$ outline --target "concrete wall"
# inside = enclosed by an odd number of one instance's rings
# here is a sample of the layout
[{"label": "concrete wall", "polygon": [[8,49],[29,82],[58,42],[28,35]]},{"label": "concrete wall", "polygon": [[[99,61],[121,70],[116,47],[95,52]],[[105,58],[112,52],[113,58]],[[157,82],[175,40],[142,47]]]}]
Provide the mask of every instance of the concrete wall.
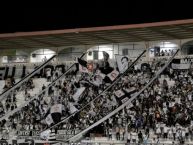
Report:
[{"label": "concrete wall", "polygon": [[[6,50],[2,49],[0,55],[0,63],[2,63],[3,57],[4,56],[11,56],[9,55],[18,56],[26,56],[27,58],[27,62],[42,62],[42,57],[43,59],[46,54],[48,58],[52,56],[47,53],[52,51],[45,51],[45,53],[40,54],[33,58],[32,55],[34,52],[38,52],[35,50],[42,50],[40,49],[48,50],[52,50],[53,54],[58,54],[56,61],[62,62],[75,60],[74,59],[75,57],[79,57],[81,54],[87,50],[92,51],[99,51],[99,59],[102,59],[103,55],[102,56],[102,51],[107,51],[112,59],[116,58],[115,57],[115,54],[123,55],[123,51],[124,49],[128,49],[128,55],[126,55],[130,58],[136,57],[145,49],[147,49],[148,51],[145,58],[146,59],[148,60],[150,56],[149,51],[149,48],[151,48],[159,44],[164,41],[152,41],[148,42],[142,42],[128,43],[114,44],[95,46],[85,46],[79,45],[81,46],[63,47],[51,47],[47,48],[29,49],[14,49]],[[176,48],[180,48],[186,43],[190,41],[193,41],[193,37],[192,39],[174,40],[167,40],[167,42],[171,42],[175,44],[176,44]],[[93,58],[93,53],[90,55],[86,55],[85,59],[92,60]],[[186,51],[183,50],[178,53],[178,55],[186,55]]]}]

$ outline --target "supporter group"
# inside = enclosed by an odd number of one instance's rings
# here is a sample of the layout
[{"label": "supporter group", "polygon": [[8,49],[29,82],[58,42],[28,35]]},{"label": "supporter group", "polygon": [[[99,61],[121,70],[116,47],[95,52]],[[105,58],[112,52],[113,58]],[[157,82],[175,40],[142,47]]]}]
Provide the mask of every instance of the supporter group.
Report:
[{"label": "supporter group", "polygon": [[[119,66],[116,61],[114,66],[110,62],[108,53],[103,52],[104,59],[100,61],[91,64],[82,58],[78,58],[75,65],[68,70],[69,66],[66,66],[64,71],[58,68],[50,69],[51,68],[44,69],[45,78],[50,85],[44,84],[41,89],[42,93],[35,97],[29,93],[36,87],[33,82],[37,75],[31,78],[16,89],[10,92],[0,104],[0,117],[5,117],[0,122],[0,132],[2,140],[12,132],[24,130],[34,130],[54,132],[57,134],[58,130],[70,130],[72,135],[75,135],[106,116],[134,96],[149,83],[152,78],[156,77],[156,74],[168,61],[156,60],[151,62],[143,63],[140,59],[136,61],[120,55],[120,59]],[[170,140],[182,143],[193,139],[193,125],[192,96],[193,74],[191,69],[173,69],[171,62],[166,69],[157,77],[153,83],[128,105],[98,126],[89,131],[85,136],[92,137],[91,134],[99,134],[106,137],[110,140],[125,140],[129,143],[143,143],[149,140],[153,143],[158,143],[162,140]],[[23,107],[18,106],[18,101],[17,94],[24,91],[23,96],[28,103]],[[55,140],[56,136],[52,138],[46,133],[40,137],[45,140]],[[4,91],[8,90],[10,86],[4,85]],[[8,115],[16,109],[19,109],[10,115]],[[14,85],[14,81],[12,81],[11,87]],[[65,138],[69,139],[70,137]]]}]

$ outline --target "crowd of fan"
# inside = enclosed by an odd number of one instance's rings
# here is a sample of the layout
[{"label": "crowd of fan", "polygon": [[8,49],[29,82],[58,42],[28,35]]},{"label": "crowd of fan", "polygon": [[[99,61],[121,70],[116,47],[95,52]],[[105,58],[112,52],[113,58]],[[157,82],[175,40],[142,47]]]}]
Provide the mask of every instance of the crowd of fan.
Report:
[{"label": "crowd of fan", "polygon": [[[48,125],[45,120],[46,120],[46,117],[50,111],[51,107],[56,104],[62,104],[63,108],[62,114],[61,115],[55,123],[68,116],[76,111],[97,96],[100,92],[104,90],[105,87],[107,87],[106,84],[102,84],[99,86],[94,85],[94,81],[98,79],[85,73],[81,75],[76,71],[72,70],[63,79],[58,81],[46,91],[33,100],[28,104],[26,104],[23,108],[12,115],[7,119],[4,119],[4,120],[0,122],[0,131],[3,132],[9,132],[14,129],[17,130],[28,130],[33,129],[38,130],[42,130],[49,127],[51,124]],[[56,79],[62,74],[61,71],[60,71],[55,70],[56,73],[46,72],[46,76],[48,81],[52,81]],[[85,91],[77,101],[73,100],[73,96],[77,90],[78,89],[83,87],[85,87]],[[27,101],[29,99],[33,96],[29,96],[28,90],[27,92],[28,87],[26,87],[25,91],[25,95]],[[7,112],[3,109],[2,109],[3,115]],[[42,90],[43,90],[47,87],[43,85]],[[1,108],[5,108],[6,107],[1,104]],[[16,98],[14,100],[15,103],[17,101]],[[33,82],[33,79],[31,79],[30,82]],[[25,85],[23,86],[27,86],[29,85]],[[31,87],[28,88],[31,89]],[[15,97],[15,94],[13,96]]]},{"label": "crowd of fan", "polygon": [[140,142],[138,143],[146,142],[152,138],[152,142],[156,143],[160,142],[161,139],[165,140],[167,139],[182,143],[185,141],[189,141],[193,139],[193,126],[192,122],[193,118],[192,108],[192,95],[193,87],[192,89],[193,79],[193,73],[187,70],[172,70],[170,67],[165,73],[163,77],[162,75],[163,82],[158,79],[138,97],[132,104],[133,105],[127,107],[115,116],[104,123],[105,128],[107,136],[111,139],[114,131],[117,140],[124,139],[124,135],[127,134],[128,142],[133,143]]},{"label": "crowd of fan", "polygon": [[[105,132],[105,135],[112,139],[113,131],[117,140],[124,140],[126,137],[129,143],[133,143],[140,142],[138,143],[146,142],[152,139],[152,142],[157,143],[162,139],[167,140],[167,139],[172,140],[175,142],[178,141],[182,143],[193,139],[193,117],[192,110],[193,106],[192,99],[192,95],[193,73],[188,70],[174,70],[169,66],[163,73],[161,77],[155,80],[152,84],[131,103],[133,104],[126,107],[116,115],[109,119],[103,124]],[[148,83],[150,79],[154,76],[154,74],[160,67],[154,68],[156,67],[151,66],[152,70],[142,70],[134,71],[128,75],[122,78],[118,84],[114,86],[104,94],[100,96],[74,116],[73,116],[68,120],[64,122],[55,128],[56,130],[61,129],[71,130],[73,134],[77,134],[81,130],[85,129],[105,116],[122,104],[115,94],[116,91],[121,89],[126,90],[135,88],[134,94],[138,91],[143,88],[144,85]],[[130,98],[132,95],[124,91],[126,97]],[[93,131],[96,132],[97,128]]]},{"label": "crowd of fan", "polygon": [[[153,74],[150,69],[131,71],[125,76],[120,78],[119,82],[115,85],[111,87],[108,91],[103,94],[100,95],[96,98],[90,103],[73,116],[69,119],[65,121],[55,128],[57,130],[63,129],[65,130],[69,130],[73,133],[77,134],[81,130],[85,129],[94,123],[101,119],[114,110],[135,94],[147,84],[151,78],[152,78],[159,67],[157,67]],[[118,97],[116,94],[117,91],[120,91],[124,93],[124,94]]]},{"label": "crowd of fan", "polygon": [[[128,91],[134,89],[134,93],[135,92],[139,91],[149,80],[153,75],[150,70],[145,70],[131,71],[129,75],[122,77],[118,84],[114,86],[104,94],[97,97],[100,92],[101,92],[111,84],[105,83],[103,80],[101,84],[96,85],[97,79],[101,79],[100,78],[96,69],[96,75],[92,76],[86,73],[80,75],[73,71],[72,71],[64,78],[56,83],[47,90],[49,91],[40,95],[19,111],[11,116],[6,120],[1,121],[1,131],[9,132],[13,129],[18,130],[29,130],[33,129],[38,130],[43,130],[53,125],[53,123],[48,125],[45,120],[49,112],[51,107],[56,104],[62,104],[63,110],[61,115],[58,119],[54,124],[58,122],[62,119],[67,117],[72,114],[95,98],[95,100],[89,106],[82,110],[69,120],[69,122],[65,122],[56,128],[59,129],[67,127],[66,128],[74,130],[74,131],[78,128],[83,129],[100,119],[119,106],[121,102],[120,101],[114,93],[119,90],[123,88],[126,98],[130,98],[133,91]],[[86,89],[79,99],[75,101],[73,98],[73,94],[81,87],[85,87]],[[60,74],[54,75],[47,71],[47,80],[50,81],[56,79]],[[44,90],[46,86],[42,86],[42,90]],[[100,113],[100,116],[95,115]],[[26,92],[26,96],[28,96]],[[159,67],[156,68],[159,69]]]},{"label": "crowd of fan", "polygon": [[[37,124],[35,120],[40,120],[40,116],[39,111],[43,111],[43,109],[42,109],[38,109],[40,104],[40,108],[43,108],[45,104],[47,105],[46,99],[43,98],[43,95],[41,95],[36,99],[35,99],[19,111],[14,114],[7,119],[0,121],[0,132],[3,134],[2,132],[11,132],[12,129],[30,129],[34,128],[39,130],[40,129],[39,124]],[[14,90],[10,92],[6,98],[0,104],[0,117],[3,117],[10,112],[17,108],[17,104],[18,98],[15,96],[21,97],[20,95],[26,99],[23,100],[27,101],[34,97],[29,92],[29,91],[33,91],[34,88],[39,86],[35,86],[33,80],[33,79],[37,77],[35,76],[29,79],[20,86]],[[47,78],[47,82],[51,82],[56,79],[56,78],[62,74],[62,70],[58,68],[55,68],[52,72],[50,68],[46,68],[45,71],[45,75],[43,74],[37,76],[40,77],[45,77]],[[14,79],[12,78],[8,78],[5,82],[4,91],[5,91],[12,87],[15,83]],[[45,89],[46,85],[43,85],[42,89]],[[41,92],[41,87],[40,90]],[[19,95],[16,94],[21,94]]]},{"label": "crowd of fan", "polygon": [[[7,119],[0,122],[0,132],[8,132],[13,129],[18,130],[28,130],[32,129],[39,130],[43,130],[54,124],[48,125],[45,120],[51,107],[56,104],[62,104],[63,110],[61,115],[56,123],[72,114],[80,109],[80,112],[76,114],[69,119],[58,126],[54,129],[63,129],[72,130],[76,135],[78,130],[83,130],[108,114],[124,103],[120,100],[127,100],[133,96],[137,92],[143,88],[160,68],[160,65],[156,67],[153,65],[148,69],[134,70],[129,72],[123,77],[121,77],[120,81],[103,94],[99,95],[110,84],[103,82],[97,86],[95,83],[97,79],[97,75],[91,76],[86,73],[80,74],[74,71],[69,72],[67,76],[56,83],[47,90],[49,91],[40,95],[19,111]],[[164,72],[162,76],[163,81],[157,79],[142,93],[128,106],[111,118],[104,122],[105,134],[107,136],[111,139],[114,131],[116,134],[116,139],[121,140],[125,139],[126,134],[127,136],[128,142],[142,142],[149,139],[152,132],[154,140],[159,140],[159,138],[167,138],[175,140],[183,141],[187,139],[193,139],[193,132],[192,95],[193,73],[187,70],[180,71],[171,69],[169,66]],[[15,92],[8,96],[5,105],[0,102],[0,114],[3,115],[8,111],[13,110],[17,107],[16,102]],[[62,73],[57,69],[55,73],[47,72],[46,75],[48,81],[52,81],[59,77]],[[33,79],[30,79],[25,86],[25,96],[30,99],[27,89],[33,89]],[[78,89],[84,87],[86,91],[85,91],[78,100],[74,100],[73,96]],[[116,94],[120,89],[124,94],[119,98]],[[46,86],[42,86],[42,90],[44,90]],[[172,84],[169,82],[175,82]],[[89,103],[92,99],[93,101]],[[83,109],[82,107],[86,105]]]}]

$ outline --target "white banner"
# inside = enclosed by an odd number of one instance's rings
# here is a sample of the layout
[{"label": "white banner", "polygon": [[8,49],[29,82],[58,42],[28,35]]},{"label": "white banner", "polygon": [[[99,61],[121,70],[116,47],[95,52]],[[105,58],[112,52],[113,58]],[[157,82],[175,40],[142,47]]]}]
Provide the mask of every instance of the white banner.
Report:
[{"label": "white banner", "polygon": [[79,98],[84,91],[85,89],[85,87],[80,87],[82,88],[78,88],[75,94],[72,96],[75,101],[77,102],[79,99]]},{"label": "white banner", "polygon": [[110,79],[112,81],[114,81],[119,74],[119,72],[115,70],[112,71],[112,72],[107,75]]},{"label": "white banner", "polygon": [[123,104],[130,99],[126,97],[120,101],[123,103]]},{"label": "white banner", "polygon": [[178,64],[172,63],[172,68],[175,69],[189,69],[191,64],[189,63],[184,64],[186,63],[183,64]]},{"label": "white banner", "polygon": [[128,57],[120,55],[116,55],[116,59],[118,67],[120,73],[124,73],[128,68],[128,65],[129,61]]},{"label": "white banner", "polygon": [[50,126],[53,122],[53,120],[51,114],[49,114],[46,118],[45,120],[48,125]]}]

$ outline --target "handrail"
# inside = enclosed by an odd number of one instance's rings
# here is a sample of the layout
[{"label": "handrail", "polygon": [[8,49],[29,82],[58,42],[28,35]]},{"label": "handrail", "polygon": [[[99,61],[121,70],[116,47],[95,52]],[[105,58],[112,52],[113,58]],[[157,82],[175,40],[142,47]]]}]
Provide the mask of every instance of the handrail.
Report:
[{"label": "handrail", "polygon": [[[56,79],[51,83],[43,90],[37,94],[29,100],[27,101],[19,107],[15,109],[10,112],[7,113],[7,114],[0,118],[0,122],[1,121],[12,115],[18,111],[20,110],[27,105],[32,101],[42,94],[43,94],[46,90],[47,92],[50,87],[51,86],[57,82],[69,72],[70,70],[76,63],[75,63],[71,65],[66,72],[62,74]],[[81,58],[87,53],[83,53],[80,57]]]},{"label": "handrail", "polygon": [[27,75],[13,86],[7,90],[5,91],[1,94],[0,95],[0,101],[1,101],[5,98],[3,97],[9,94],[7,93],[9,93],[13,90],[19,86],[23,83],[25,82],[36,73],[41,69],[47,65],[52,59],[56,57],[56,55],[53,56],[44,63],[41,65],[37,67],[37,68]]},{"label": "handrail", "polygon": [[131,102],[132,101],[138,97],[148,86],[149,88],[149,84],[150,86],[156,78],[157,80],[157,78],[165,69],[171,62],[172,61],[179,50],[179,48],[174,54],[168,61],[155,75],[146,86],[137,93],[127,101],[123,104],[104,117],[93,124],[87,128],[77,134],[72,137],[67,139],[67,141],[69,141],[73,140],[79,136],[85,133],[91,129],[95,127],[109,118],[115,114],[119,111],[123,109],[124,109],[124,107],[128,106]]},{"label": "handrail", "polygon": [[73,116],[77,113],[84,109],[85,108],[92,102],[98,98],[108,90],[119,81],[122,77],[123,76],[128,73],[128,72],[134,65],[143,55],[146,51],[145,49],[136,59],[128,68],[124,73],[119,76],[118,77],[112,84],[103,91],[96,97],[91,101],[85,105],[80,109],[77,111],[73,113],[69,116],[65,118],[61,121],[54,125],[42,131],[41,132],[45,131],[54,127],[64,122]]}]

